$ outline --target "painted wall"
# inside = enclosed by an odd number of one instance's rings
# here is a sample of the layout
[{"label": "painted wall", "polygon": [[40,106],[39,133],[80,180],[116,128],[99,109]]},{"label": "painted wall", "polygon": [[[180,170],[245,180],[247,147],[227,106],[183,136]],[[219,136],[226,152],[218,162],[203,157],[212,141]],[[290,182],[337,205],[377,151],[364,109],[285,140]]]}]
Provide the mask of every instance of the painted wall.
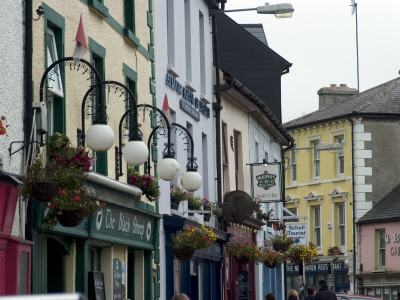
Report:
[{"label": "painted wall", "polygon": [[[299,221],[308,221],[308,226],[309,240],[314,242],[313,233],[313,221],[311,213],[311,209],[313,205],[321,205],[321,247],[318,248],[319,253],[326,255],[328,247],[334,245],[338,244],[336,231],[337,221],[337,217],[334,210],[335,203],[340,202],[345,202],[346,228],[346,245],[341,251],[345,253],[352,250],[353,246],[352,229],[352,201],[352,186],[351,181],[352,177],[351,158],[351,123],[345,120],[338,120],[338,121],[319,124],[313,126],[295,129],[290,132],[296,143],[295,148],[301,149],[296,151],[297,171],[297,179],[295,182],[291,181],[290,170],[290,153],[286,152],[287,161],[286,182],[286,208],[297,208],[297,215],[302,216],[308,216],[308,219]],[[337,169],[337,154],[332,154],[327,151],[320,151],[320,175],[319,180],[314,180],[312,173],[312,150],[299,148],[312,147],[310,142],[315,139],[326,144],[335,143],[335,135],[344,135],[344,172],[343,176],[338,176]]]},{"label": "painted wall", "polygon": [[[23,150],[10,156],[9,149],[11,142],[22,141],[24,138],[23,128],[24,124],[23,118],[24,108],[24,31],[24,1],[19,1],[8,0],[0,2],[0,10],[9,12],[0,19],[0,26],[4,29],[2,35],[3,42],[0,46],[0,57],[2,58],[0,62],[0,117],[4,116],[7,120],[1,120],[7,131],[6,135],[0,135],[0,158],[2,162],[1,170],[16,174],[22,174],[23,166]],[[20,224],[19,208],[15,216],[11,235],[20,237],[24,236],[23,232],[24,224]],[[17,150],[23,145],[19,143],[15,143],[12,147],[12,152]],[[22,215],[21,219],[24,219]]]},{"label": "painted wall", "polygon": [[[209,9],[206,1],[178,1],[154,0],[154,18],[155,26],[154,31],[156,64],[155,68],[156,80],[156,94],[157,106],[161,109],[166,95],[174,122],[183,126],[191,132],[194,142],[194,155],[197,159],[198,171],[202,178],[203,182],[199,190],[193,193],[214,202],[216,201],[215,176],[215,162],[214,121],[211,105],[213,101],[212,54],[211,35],[211,26],[209,22]],[[159,213],[164,214],[170,214],[170,185],[180,185],[180,179],[186,170],[188,155],[186,141],[178,131],[172,138],[174,144],[175,158],[180,163],[180,173],[177,179],[171,182],[159,181],[160,188]],[[184,97],[165,82],[168,70],[179,84],[190,89],[192,97],[198,99],[210,110],[210,115],[206,116],[200,113],[200,117],[198,121],[180,108],[180,101]],[[161,270],[160,289],[161,299],[165,299],[166,291],[165,249],[164,228],[161,223],[160,230],[160,266]],[[162,153],[166,139],[161,136],[158,142],[158,149],[159,159],[163,158]],[[178,214],[187,218],[187,201],[181,203]],[[192,217],[195,222],[203,223],[202,215],[196,214]],[[198,112],[192,103],[188,105]],[[215,224],[212,216],[210,225]],[[171,22],[168,25],[168,14]]]},{"label": "painted wall", "polygon": [[381,222],[383,223],[365,224],[360,224],[360,262],[363,266],[362,272],[367,273],[372,272],[378,268],[376,267],[377,261],[377,246],[375,238],[375,230],[380,229],[385,229],[385,235],[388,237],[385,248],[385,258],[386,272],[400,271],[400,244],[399,236],[400,232],[399,222]]}]

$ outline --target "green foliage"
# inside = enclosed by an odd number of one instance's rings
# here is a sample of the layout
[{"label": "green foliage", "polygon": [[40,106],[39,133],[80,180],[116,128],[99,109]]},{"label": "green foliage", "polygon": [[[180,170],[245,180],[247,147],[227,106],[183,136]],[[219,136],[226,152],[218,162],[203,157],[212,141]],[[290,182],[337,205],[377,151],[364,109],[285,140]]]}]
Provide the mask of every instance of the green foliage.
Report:
[{"label": "green foliage", "polygon": [[151,175],[140,175],[136,170],[134,167],[129,167],[128,172],[128,183],[137,187],[142,191],[143,195],[145,195],[149,201],[155,201],[159,198],[160,192],[158,182],[158,178],[156,178]]},{"label": "green foliage", "polygon": [[200,210],[203,204],[203,199],[199,196],[195,196],[191,194],[189,194],[188,200],[188,204],[190,205],[193,210]]},{"label": "green foliage", "polygon": [[237,241],[233,242],[229,242],[226,247],[226,249],[227,253],[233,256],[237,259],[240,259],[244,257],[250,260],[251,261],[259,261],[260,259],[260,255],[261,255],[259,247],[254,243],[246,242],[242,242],[240,238],[238,238]]},{"label": "green foliage", "polygon": [[170,196],[179,200],[180,201],[184,201],[188,199],[189,195],[190,194],[181,188],[177,186],[171,186],[170,189]]}]

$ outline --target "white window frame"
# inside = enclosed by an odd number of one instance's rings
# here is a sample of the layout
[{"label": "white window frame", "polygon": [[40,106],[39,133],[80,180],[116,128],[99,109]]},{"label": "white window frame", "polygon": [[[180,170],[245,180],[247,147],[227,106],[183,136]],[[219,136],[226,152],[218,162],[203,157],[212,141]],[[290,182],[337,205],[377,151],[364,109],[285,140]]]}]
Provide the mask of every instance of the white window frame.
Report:
[{"label": "white window frame", "polygon": [[[317,205],[316,205],[312,207],[313,211],[313,239],[314,243],[317,248],[321,248],[321,206]],[[318,217],[316,217],[316,211],[318,211]]]},{"label": "white window frame", "polygon": [[320,151],[315,148],[319,143],[321,141],[317,140],[312,140],[311,143],[312,147],[314,147],[312,150],[312,161],[313,175],[313,179],[315,180],[319,180],[320,176]]},{"label": "white window frame", "polygon": [[343,177],[344,175],[344,135],[339,135],[335,136],[335,141],[336,143],[340,143],[342,146],[340,151],[337,155],[337,177]]},{"label": "white window frame", "polygon": [[343,203],[338,203],[337,206],[337,232],[338,232],[337,241],[339,247],[344,247],[346,244],[346,219],[345,204]]},{"label": "white window frame", "polygon": [[[60,72],[59,65],[54,68],[48,73],[48,85],[49,91],[59,97],[63,98],[64,96],[63,90],[62,77]],[[54,31],[49,27],[47,29],[47,34],[46,39],[48,39],[46,44],[47,46],[46,53],[47,51],[47,68],[56,61],[58,60],[57,43],[56,45],[55,35]],[[48,43],[50,39],[51,43]]]},{"label": "white window frame", "polygon": [[297,179],[297,155],[296,150],[292,149],[290,152],[290,182],[294,184],[296,183]]}]

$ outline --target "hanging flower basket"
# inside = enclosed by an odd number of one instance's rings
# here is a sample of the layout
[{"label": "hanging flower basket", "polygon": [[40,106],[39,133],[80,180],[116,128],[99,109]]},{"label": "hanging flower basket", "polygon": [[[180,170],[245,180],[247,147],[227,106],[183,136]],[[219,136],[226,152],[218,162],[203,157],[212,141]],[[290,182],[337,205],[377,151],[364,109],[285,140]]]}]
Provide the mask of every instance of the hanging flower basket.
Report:
[{"label": "hanging flower basket", "polygon": [[291,245],[280,242],[276,242],[272,244],[275,251],[279,251],[284,252],[288,250],[290,246]]},{"label": "hanging flower basket", "polygon": [[191,259],[193,255],[195,250],[191,250],[190,248],[173,248],[173,251],[175,255],[178,260],[189,260]]},{"label": "hanging flower basket", "polygon": [[265,262],[265,265],[269,268],[274,268],[280,263],[276,262]]},{"label": "hanging flower basket", "polygon": [[58,195],[59,189],[59,182],[53,181],[38,181],[31,185],[30,192],[30,196],[35,200],[39,202],[46,203],[51,201]]},{"label": "hanging flower basket", "polygon": [[171,198],[171,209],[178,210],[180,202],[181,202],[178,198],[172,197]]},{"label": "hanging flower basket", "polygon": [[60,211],[63,213],[57,215],[57,219],[60,224],[65,227],[73,227],[77,226],[83,221],[84,217],[85,216],[83,211],[81,210],[64,210]]},{"label": "hanging flower basket", "polygon": [[249,263],[250,261],[250,259],[248,257],[244,256],[240,257],[241,258],[234,257],[237,263],[243,265],[245,265]]}]

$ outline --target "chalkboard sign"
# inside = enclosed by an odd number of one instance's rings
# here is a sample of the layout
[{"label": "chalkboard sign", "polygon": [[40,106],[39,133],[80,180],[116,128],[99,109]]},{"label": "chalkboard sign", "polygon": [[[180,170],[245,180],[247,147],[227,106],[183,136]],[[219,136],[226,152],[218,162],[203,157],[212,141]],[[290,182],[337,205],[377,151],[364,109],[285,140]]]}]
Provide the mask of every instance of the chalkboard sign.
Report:
[{"label": "chalkboard sign", "polygon": [[117,258],[113,259],[113,300],[123,300],[124,298],[124,290],[122,280],[122,265],[121,261]]},{"label": "chalkboard sign", "polygon": [[238,276],[238,299],[241,300],[247,300],[249,296],[249,276],[248,271],[239,271]]},{"label": "chalkboard sign", "polygon": [[105,295],[104,276],[102,272],[89,272],[88,285],[89,283],[88,299],[91,300],[104,300],[106,299]]}]

